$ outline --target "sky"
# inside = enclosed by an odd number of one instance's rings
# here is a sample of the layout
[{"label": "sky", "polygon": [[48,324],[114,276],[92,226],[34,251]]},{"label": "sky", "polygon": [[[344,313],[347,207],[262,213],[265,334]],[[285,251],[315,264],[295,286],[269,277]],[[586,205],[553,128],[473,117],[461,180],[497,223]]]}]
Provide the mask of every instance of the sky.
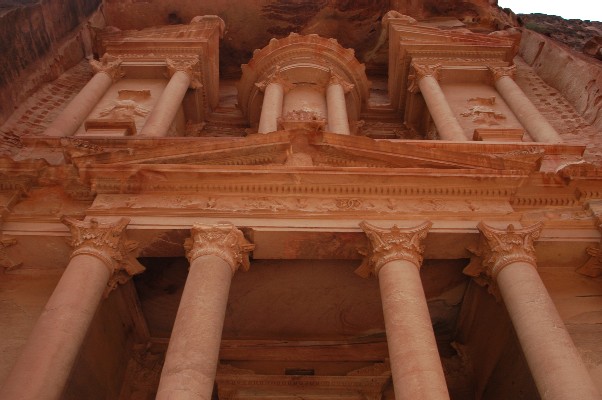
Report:
[{"label": "sky", "polygon": [[498,5],[503,8],[511,8],[516,14],[523,13],[541,13],[551,15],[558,15],[566,19],[576,19],[598,21],[602,21],[602,3],[598,0],[506,0],[498,0]]}]

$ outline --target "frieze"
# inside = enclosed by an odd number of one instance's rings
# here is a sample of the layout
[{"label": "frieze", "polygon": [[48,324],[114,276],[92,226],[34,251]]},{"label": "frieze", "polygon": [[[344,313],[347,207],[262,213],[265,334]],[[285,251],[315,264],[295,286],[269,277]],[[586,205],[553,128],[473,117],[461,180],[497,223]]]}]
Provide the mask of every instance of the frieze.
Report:
[{"label": "frieze", "polygon": [[101,223],[93,218],[89,221],[81,221],[64,216],[60,219],[69,229],[71,233],[70,245],[74,248],[71,257],[75,257],[79,255],[89,255],[100,259],[111,271],[112,275],[108,284],[106,295],[119,284],[125,283],[132,276],[143,272],[144,268],[133,255],[133,251],[138,247],[138,242],[127,240],[125,231],[130,219],[122,218],[114,223]]},{"label": "frieze", "polygon": [[409,228],[400,228],[395,225],[389,229],[382,228],[375,226],[363,221],[360,226],[366,234],[371,244],[370,249],[366,252],[364,260],[362,264],[355,272],[360,276],[365,277],[372,275],[377,276],[380,269],[387,263],[398,260],[403,260],[414,264],[417,268],[421,268],[423,257],[424,247],[422,243],[426,237],[433,222],[428,221],[415,227]]},{"label": "frieze", "polygon": [[191,264],[193,263],[196,258],[208,255],[213,255],[218,257],[225,261],[231,267],[233,275],[241,266],[244,271],[248,271],[250,267],[249,254],[255,247],[253,244],[247,241],[242,232],[233,225],[228,223],[215,224],[217,225],[198,224],[194,224],[191,229],[191,238],[186,240],[184,246],[187,251],[187,256]]}]

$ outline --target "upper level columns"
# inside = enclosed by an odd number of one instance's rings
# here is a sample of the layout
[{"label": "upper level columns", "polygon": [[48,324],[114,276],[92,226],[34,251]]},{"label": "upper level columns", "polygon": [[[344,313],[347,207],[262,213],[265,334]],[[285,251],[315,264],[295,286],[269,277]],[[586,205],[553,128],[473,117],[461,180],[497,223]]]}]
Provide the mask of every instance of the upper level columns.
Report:
[{"label": "upper level columns", "polygon": [[562,400],[571,399],[590,400],[601,398],[567,331],[537,271],[535,252],[533,242],[537,238],[542,227],[541,223],[525,228],[517,230],[511,225],[506,229],[496,229],[481,222],[478,227],[482,234],[480,246],[477,252],[481,259],[475,259],[465,272],[473,276],[485,275],[498,288],[508,311],[540,395],[543,400]]},{"label": "upper level columns", "polygon": [[241,231],[230,224],[211,225],[197,224],[192,227],[192,238],[186,241],[187,255],[190,262],[190,268],[176,317],[163,368],[156,398],[161,400],[176,399],[180,400],[195,399],[210,400],[214,385],[222,332],[231,280],[235,272],[242,266],[245,271],[249,269],[248,253],[255,247],[245,239]]},{"label": "upper level columns", "polygon": [[282,115],[284,98],[285,92],[289,90],[292,85],[281,76],[278,67],[276,71],[265,80],[255,84],[258,88],[264,92],[264,96],[262,104],[258,129],[258,133],[268,133],[278,130],[278,120]]},{"label": "upper level columns", "polygon": [[4,400],[59,400],[89,326],[108,285],[110,289],[125,277],[142,272],[143,268],[130,253],[137,244],[126,239],[125,229],[129,221],[125,218],[110,224],[101,224],[93,220],[85,222],[64,218],[63,222],[71,229],[74,250],[69,263],[34,327],[21,353],[0,392],[0,398]]},{"label": "upper level columns", "polygon": [[415,73],[414,77],[426,103],[431,116],[437,129],[440,139],[445,140],[466,141],[467,139],[462,128],[453,113],[438,82],[438,70],[441,66],[438,64],[434,66],[412,63]]},{"label": "upper level columns", "polygon": [[140,135],[159,137],[168,135],[171,125],[174,120],[189,87],[196,88],[200,87],[200,83],[195,76],[195,71],[199,63],[199,59],[175,60],[167,59],[167,64],[170,80],[158,100],[140,132]]},{"label": "upper level columns", "polygon": [[515,66],[510,67],[489,67],[496,88],[517,118],[525,128],[533,139],[539,142],[560,143],[562,140],[559,134],[543,116],[531,102],[520,88],[515,82],[512,77],[515,71]]},{"label": "upper level columns", "polygon": [[428,221],[414,228],[401,229],[396,226],[390,229],[384,229],[362,222],[360,225],[367,235],[371,243],[371,251],[358,271],[360,275],[366,276],[370,273],[378,276],[381,294],[395,396],[396,400],[424,399],[422,400],[450,399],[438,351],[419,271],[422,263],[423,246],[421,244],[432,224]]},{"label": "upper level columns", "polygon": [[335,133],[349,135],[350,132],[345,95],[355,86],[345,81],[339,76],[331,72],[331,77],[326,89],[327,110],[328,130]]},{"label": "upper level columns", "polygon": [[115,58],[103,57],[102,61],[90,60],[90,63],[95,73],[93,77],[58,116],[45,131],[43,135],[54,136],[73,136],[78,129],[104,95],[114,82],[124,76],[124,72],[120,69],[121,63],[121,59]]}]

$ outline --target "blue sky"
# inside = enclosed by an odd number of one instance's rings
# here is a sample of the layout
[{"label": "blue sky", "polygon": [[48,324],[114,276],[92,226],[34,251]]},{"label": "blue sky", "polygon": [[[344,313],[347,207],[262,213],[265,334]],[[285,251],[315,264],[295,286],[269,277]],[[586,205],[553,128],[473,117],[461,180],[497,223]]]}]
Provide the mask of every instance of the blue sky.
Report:
[{"label": "blue sky", "polygon": [[516,13],[535,13],[537,12],[550,15],[558,15],[566,19],[576,19],[598,21],[602,21],[602,3],[598,0],[505,0],[498,0],[498,5],[503,8],[510,8]]}]

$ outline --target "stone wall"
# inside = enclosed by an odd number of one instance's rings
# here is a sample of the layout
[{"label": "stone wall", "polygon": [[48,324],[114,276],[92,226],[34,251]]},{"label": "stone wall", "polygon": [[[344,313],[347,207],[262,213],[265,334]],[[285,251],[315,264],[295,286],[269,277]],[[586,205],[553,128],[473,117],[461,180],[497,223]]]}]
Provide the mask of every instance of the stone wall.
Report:
[{"label": "stone wall", "polygon": [[102,0],[78,0],[72,1],[54,0],[33,2],[21,0],[0,7],[0,123],[4,122],[11,114],[16,106],[38,89],[41,84],[55,79],[68,69],[78,63],[86,54],[85,48],[89,38],[86,27],[89,18],[94,18],[94,24],[102,26],[104,19],[98,10]]}]

